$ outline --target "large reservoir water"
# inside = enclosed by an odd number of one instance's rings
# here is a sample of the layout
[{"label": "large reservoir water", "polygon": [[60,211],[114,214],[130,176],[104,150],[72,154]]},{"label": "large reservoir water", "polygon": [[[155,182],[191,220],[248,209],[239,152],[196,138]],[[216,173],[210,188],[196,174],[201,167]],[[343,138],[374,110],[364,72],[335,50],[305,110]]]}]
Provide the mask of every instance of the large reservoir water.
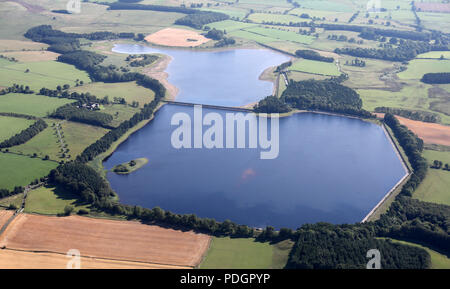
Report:
[{"label": "large reservoir water", "polygon": [[273,82],[258,80],[264,69],[278,65],[291,59],[282,54],[265,49],[238,49],[213,52],[181,49],[158,49],[140,45],[119,44],[112,48],[114,52],[129,54],[161,53],[171,56],[172,60],[165,71],[169,74],[168,81],[180,89],[176,101],[226,106],[240,106],[256,102],[265,97],[272,94]]},{"label": "large reservoir water", "polygon": [[[302,113],[279,119],[279,157],[271,160],[261,160],[259,149],[175,149],[170,140],[175,127],[170,124],[175,113],[186,113],[193,119],[193,107],[166,105],[157,112],[153,121],[126,140],[104,164],[107,170],[118,164],[142,157],[149,158],[149,164],[129,175],[118,175],[110,172],[107,176],[113,188],[118,193],[122,203],[152,208],[157,206],[175,213],[196,215],[221,221],[229,219],[235,222],[256,227],[271,226],[296,228],[305,223],[313,223],[321,221],[335,223],[352,223],[361,221],[384,196],[406,173],[404,168],[391,143],[380,126],[357,119],[314,113]],[[117,45],[113,51],[125,53],[163,53],[172,56],[173,60],[167,69],[170,82],[181,89],[178,101],[230,106],[238,106],[259,100],[272,92],[273,84],[257,79],[266,68],[286,61],[287,57],[268,50],[231,50],[220,52],[201,52],[189,50],[158,49],[134,45]],[[203,115],[214,111],[224,118],[228,111],[203,108]]]}]

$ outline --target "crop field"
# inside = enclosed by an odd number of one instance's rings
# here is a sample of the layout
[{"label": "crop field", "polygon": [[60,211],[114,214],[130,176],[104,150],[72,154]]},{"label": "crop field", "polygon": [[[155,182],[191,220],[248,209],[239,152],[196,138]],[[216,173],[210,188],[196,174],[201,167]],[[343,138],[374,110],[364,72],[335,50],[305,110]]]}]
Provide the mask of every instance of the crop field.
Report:
[{"label": "crop field", "polygon": [[42,251],[65,254],[71,249],[78,249],[83,257],[88,257],[137,262],[188,267],[194,267],[198,265],[206,251],[210,241],[209,236],[192,232],[185,232],[128,221],[118,221],[72,216],[63,218],[34,215],[20,214],[9,226],[0,239],[0,246],[7,246],[5,248],[29,251]]},{"label": "crop field", "polygon": [[417,121],[412,120],[401,117],[396,117],[399,119],[400,123],[406,126],[421,138],[423,139],[425,143],[432,144],[437,144],[441,145],[450,146],[450,126],[446,126],[438,124],[432,123],[428,123]]},{"label": "crop field", "polygon": [[0,98],[0,112],[10,112],[35,116],[40,117],[45,117],[48,113],[52,113],[57,108],[66,104],[74,102],[73,100],[47,97],[42,95],[27,94],[9,93],[11,94],[1,95]]},{"label": "crop field", "polygon": [[196,47],[201,45],[210,41],[211,40],[195,31],[185,29],[171,28],[166,28],[149,35],[145,39],[147,42],[158,45],[173,47]]},{"label": "crop field", "polygon": [[427,73],[450,72],[450,60],[439,60],[419,59],[415,59],[409,62],[408,69],[398,74],[399,78],[404,79],[421,79],[424,74]]},{"label": "crop field", "polygon": [[289,69],[293,71],[305,72],[307,73],[323,75],[335,76],[339,76],[341,72],[339,72],[336,64],[334,63],[323,62],[305,59],[303,59],[293,63],[293,64]]},{"label": "crop field", "polygon": [[444,13],[422,12],[418,12],[418,16],[419,16],[421,20],[423,25],[428,29],[436,29],[444,31],[448,31],[450,28],[450,20],[449,13]]},{"label": "crop field", "polygon": [[[450,184],[450,173],[449,171],[433,169],[430,168],[424,181],[423,182],[414,193],[414,197],[423,201],[439,203],[443,204],[450,205],[450,196],[449,192]],[[449,152],[443,152],[431,150],[425,150],[424,155],[430,165],[434,160],[438,160],[443,162],[443,164],[450,164],[450,156]]]},{"label": "crop field", "polygon": [[115,97],[120,98],[125,98],[125,99],[129,105],[134,101],[139,102],[141,108],[146,104],[151,102],[154,98],[155,93],[151,90],[138,85],[134,82],[116,83],[108,83],[96,82],[89,84],[73,88],[70,90],[71,92],[75,91],[81,93],[85,93],[87,92],[100,98],[108,96],[110,101],[113,101]]},{"label": "crop field", "polygon": [[5,140],[6,140],[27,128],[32,124],[34,123],[34,121],[20,118],[10,117],[0,116],[0,143]]},{"label": "crop field", "polygon": [[262,243],[254,241],[254,239],[240,239],[220,238],[214,237],[212,241],[211,247],[204,261],[200,267],[203,269],[218,269],[222,268],[233,269],[282,269],[286,264],[288,255],[293,243],[288,242],[283,242],[275,245],[271,245],[267,243]]},{"label": "crop field", "polygon": [[70,159],[75,159],[85,148],[93,143],[107,133],[107,130],[103,128],[79,123],[69,121],[53,120],[47,119],[48,127],[26,143],[21,145],[10,148],[10,151],[27,155],[32,155],[36,153],[38,157],[42,158],[48,155],[51,160],[60,161],[62,158],[61,146],[55,127],[53,127],[53,123],[61,123],[61,132],[63,136],[63,140],[69,150]]},{"label": "crop field", "polygon": [[29,192],[26,201],[25,212],[30,213],[34,213],[48,215],[56,215],[60,213],[64,213],[64,208],[69,205],[73,206],[75,209],[74,213],[78,212],[78,210],[83,209],[89,211],[89,206],[81,204],[78,200],[79,198],[78,196],[68,192],[61,188],[49,187],[40,187],[39,189],[33,190]]},{"label": "crop field", "polygon": [[3,226],[14,213],[14,211],[8,210],[1,210],[0,208],[0,228],[4,227]]},{"label": "crop field", "polygon": [[25,156],[8,153],[0,153],[0,163],[5,165],[0,166],[0,188],[3,188],[11,190],[16,186],[26,186],[37,178],[40,178],[48,175],[50,171],[58,166],[57,162],[48,161],[44,161],[38,158],[30,158],[29,156]]},{"label": "crop field", "polygon": [[[5,249],[6,250],[0,250],[0,267],[4,269],[66,269],[68,260],[69,260],[65,254],[53,253],[39,253]],[[175,266],[154,264],[137,262],[121,261],[87,257],[80,257],[80,267],[83,269],[189,269],[190,267]]]},{"label": "crop field", "polygon": [[85,83],[89,83],[90,81],[88,74],[77,69],[74,66],[54,61],[46,61],[44,62],[16,63],[14,64],[0,66],[0,85],[5,86],[10,86],[14,84],[22,84],[30,86],[30,88],[36,91],[43,87],[54,89],[59,85],[69,84],[71,86],[75,86],[76,78]]}]

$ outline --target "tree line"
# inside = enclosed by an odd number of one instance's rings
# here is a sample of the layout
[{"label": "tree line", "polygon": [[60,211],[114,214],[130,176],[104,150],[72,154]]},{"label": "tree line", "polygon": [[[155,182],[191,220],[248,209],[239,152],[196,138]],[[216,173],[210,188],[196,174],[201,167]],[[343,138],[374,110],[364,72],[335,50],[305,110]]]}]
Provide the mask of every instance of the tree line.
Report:
[{"label": "tree line", "polygon": [[24,192],[24,188],[20,186],[16,186],[13,190],[10,191],[6,189],[0,189],[0,199],[19,194]]},{"label": "tree line", "polygon": [[26,85],[13,84],[11,87],[7,87],[0,90],[0,95],[5,95],[11,93],[15,93],[30,94],[34,94],[34,91],[30,89],[30,87]]},{"label": "tree line", "polygon": [[423,140],[418,137],[405,126],[400,124],[400,122],[396,119],[394,115],[390,113],[386,113],[384,117],[384,121],[392,130],[396,138],[404,150],[413,169],[413,173],[408,181],[403,187],[401,193],[402,195],[411,196],[414,191],[424,179],[426,175],[428,167],[426,159],[422,155],[424,144]]},{"label": "tree line", "polygon": [[336,48],[334,52],[338,54],[346,54],[351,56],[358,57],[380,59],[390,61],[408,61],[413,59],[419,54],[431,51],[448,51],[448,45],[442,45],[430,44],[426,42],[409,41],[405,41],[397,47],[392,47],[390,46],[382,48],[377,49],[373,48],[362,48],[358,47],[354,48],[349,47],[345,48]]},{"label": "tree line", "polygon": [[378,113],[388,113],[404,117],[409,119],[426,122],[433,123],[440,123],[441,121],[441,116],[435,113],[424,111],[398,108],[386,107],[376,107],[374,111]]},{"label": "tree line", "polygon": [[15,146],[26,143],[28,141],[45,129],[48,127],[47,123],[41,119],[39,119],[29,127],[23,130],[19,133],[4,141],[0,143],[0,148],[7,148]]}]

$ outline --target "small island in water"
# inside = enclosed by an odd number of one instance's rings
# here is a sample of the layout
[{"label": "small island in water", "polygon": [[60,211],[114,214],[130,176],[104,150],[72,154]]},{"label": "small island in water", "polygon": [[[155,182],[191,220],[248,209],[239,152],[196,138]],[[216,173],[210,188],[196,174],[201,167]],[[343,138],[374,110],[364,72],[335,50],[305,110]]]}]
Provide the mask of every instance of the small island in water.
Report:
[{"label": "small island in water", "polygon": [[120,164],[113,167],[112,171],[116,173],[117,174],[122,174],[120,175],[126,174],[130,174],[146,165],[148,163],[148,159],[146,158],[138,158],[126,163]]}]

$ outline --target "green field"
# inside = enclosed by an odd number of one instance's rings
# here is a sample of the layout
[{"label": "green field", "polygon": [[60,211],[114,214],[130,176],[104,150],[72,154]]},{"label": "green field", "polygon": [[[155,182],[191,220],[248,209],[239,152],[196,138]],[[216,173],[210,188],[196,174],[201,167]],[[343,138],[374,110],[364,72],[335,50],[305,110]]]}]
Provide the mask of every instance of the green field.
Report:
[{"label": "green field", "polygon": [[29,120],[21,118],[10,117],[0,116],[0,142],[6,140],[32,125],[34,122],[33,120]]},{"label": "green field", "polygon": [[256,23],[272,22],[277,23],[289,24],[290,22],[294,23],[307,21],[307,19],[305,19],[292,15],[277,14],[259,13],[254,13],[247,18]]},{"label": "green field", "polygon": [[106,105],[101,108],[101,112],[109,114],[113,116],[115,118],[108,124],[114,127],[115,127],[119,126],[122,122],[130,119],[135,113],[139,112],[139,108],[134,108],[127,105],[113,104],[115,105]]},{"label": "green field", "polygon": [[286,241],[273,245],[266,243],[255,242],[254,239],[242,239],[238,238],[234,239],[226,238],[220,238],[214,237],[212,241],[211,247],[204,261],[200,267],[203,269],[218,269],[222,268],[227,269],[270,269],[283,268],[286,264],[290,250],[292,247],[292,242]]},{"label": "green field", "polygon": [[231,20],[224,20],[226,21],[215,22],[204,26],[208,26],[212,29],[214,28],[220,30],[226,30],[228,34],[228,32],[234,31],[242,29],[256,26],[256,24],[247,23],[239,22]]},{"label": "green field", "polygon": [[70,205],[75,206],[75,211],[82,209],[89,211],[89,205],[85,205],[79,202],[77,196],[73,194],[67,192],[60,188],[48,187],[41,187],[28,193],[27,199],[26,201],[25,212],[30,213],[35,213],[49,215],[54,215],[65,212],[64,211],[65,206]]},{"label": "green field", "polygon": [[48,127],[43,131],[26,143],[21,145],[10,148],[10,151],[28,155],[32,155],[35,153],[41,158],[47,155],[49,156],[51,160],[60,161],[62,158],[61,146],[53,123],[61,123],[61,131],[63,134],[63,140],[69,150],[70,159],[74,159],[88,146],[93,143],[107,133],[107,130],[103,128],[79,123],[75,122],[47,119]]},{"label": "green field", "polygon": [[10,93],[11,94],[1,95],[0,98],[0,112],[11,112],[15,113],[35,116],[40,117],[45,117],[48,113],[52,113],[57,108],[66,104],[74,102],[74,100],[65,99],[61,98],[53,98],[41,95],[28,94],[24,94]]},{"label": "green field", "polygon": [[253,28],[246,28],[245,31],[255,34],[260,35],[274,39],[273,41],[279,40],[297,42],[297,43],[306,44],[311,44],[314,40],[315,38],[311,36],[303,35],[297,33],[292,31],[289,31],[279,30],[275,28],[251,27]]},{"label": "green field", "polygon": [[419,54],[416,58],[420,59],[421,58],[431,58],[438,59],[442,57],[440,56],[444,56],[445,59],[450,59],[450,51],[430,51],[432,52],[422,53],[424,54]]},{"label": "green field", "polygon": [[[85,83],[89,83],[90,79],[87,73],[76,69],[74,66],[54,61],[44,61],[46,62],[17,63],[8,65],[0,66],[0,86],[12,86],[14,83],[19,84],[27,85],[37,92],[40,88],[44,87],[54,89],[59,85],[69,84],[70,86],[74,86],[77,78]],[[28,68],[30,72],[25,72]]]},{"label": "green field", "polygon": [[136,84],[136,82],[114,83],[108,83],[96,82],[93,83],[77,87],[70,89],[71,92],[74,91],[81,93],[89,92],[91,94],[101,98],[108,96],[110,101],[113,101],[115,97],[121,98],[125,98],[125,99],[129,105],[134,101],[139,102],[141,108],[145,104],[149,103],[153,100],[155,95],[153,91],[145,88]]},{"label": "green field", "polygon": [[410,60],[407,70],[402,72],[398,74],[399,78],[404,79],[421,79],[423,75],[427,73],[450,72],[450,60],[439,60],[419,59],[415,59],[411,61]]},{"label": "green field", "polygon": [[1,199],[0,200],[0,210],[3,206],[3,208],[8,208],[11,204],[15,206],[16,208],[20,208],[22,204],[23,198],[23,193],[19,194],[17,194],[12,196]]},{"label": "green field", "polygon": [[[425,179],[424,180],[414,193],[414,197],[423,201],[439,203],[443,204],[450,205],[450,172],[448,171],[432,169],[430,168]],[[435,160],[439,160],[450,165],[450,152],[442,152],[430,150],[425,150],[424,155],[430,164]]]},{"label": "green field", "polygon": [[394,243],[398,243],[406,245],[413,246],[421,248],[425,250],[430,254],[431,260],[431,269],[450,269],[450,258],[440,253],[428,248],[421,245],[409,242],[399,240],[391,239]]},{"label": "green field", "polygon": [[58,166],[57,162],[48,161],[44,161],[38,158],[31,158],[27,156],[16,155],[9,153],[0,153],[0,163],[2,164],[0,167],[0,188],[3,188],[11,190],[16,186],[25,186],[29,184],[37,178],[46,177],[50,171]]},{"label": "green field", "polygon": [[309,73],[314,74],[334,76],[339,76],[341,72],[339,72],[336,64],[332,63],[302,59],[302,60],[295,62],[289,69],[289,70]]}]

